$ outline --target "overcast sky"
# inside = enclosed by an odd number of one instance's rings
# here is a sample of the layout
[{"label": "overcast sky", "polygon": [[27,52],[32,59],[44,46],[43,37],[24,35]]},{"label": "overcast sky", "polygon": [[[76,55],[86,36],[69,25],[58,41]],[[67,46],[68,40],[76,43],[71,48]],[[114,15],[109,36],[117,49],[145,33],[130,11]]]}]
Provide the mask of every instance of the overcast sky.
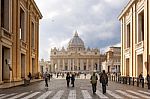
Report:
[{"label": "overcast sky", "polygon": [[39,51],[40,56],[39,59],[44,58],[45,60],[49,60],[50,58],[50,52],[51,48],[57,47],[58,48],[62,48],[63,46],[66,48],[69,41],[72,37],[75,31],[77,30],[81,39],[84,41],[86,47],[95,48],[99,48],[101,52],[105,52],[106,49],[110,46],[120,46],[120,23],[117,18],[122,10],[125,6],[129,0],[35,0],[43,16],[43,18],[40,22],[40,48],[39,46],[40,53]]}]

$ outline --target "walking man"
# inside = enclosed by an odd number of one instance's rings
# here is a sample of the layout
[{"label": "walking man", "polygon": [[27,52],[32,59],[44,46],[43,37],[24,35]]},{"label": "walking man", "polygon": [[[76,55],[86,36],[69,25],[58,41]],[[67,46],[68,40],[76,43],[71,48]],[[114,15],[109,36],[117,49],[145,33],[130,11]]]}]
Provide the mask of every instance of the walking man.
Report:
[{"label": "walking man", "polygon": [[68,72],[66,78],[67,83],[67,87],[69,87],[70,79],[70,74]]},{"label": "walking man", "polygon": [[45,87],[48,87],[48,72],[46,71],[44,75],[45,83]]},{"label": "walking man", "polygon": [[72,73],[71,80],[72,87],[74,87],[75,75],[73,74]]},{"label": "walking man", "polygon": [[105,74],[105,70],[103,70],[103,72],[100,76],[100,83],[102,83],[102,88],[103,94],[106,93],[106,85],[108,85],[108,77],[106,73]]},{"label": "walking man", "polygon": [[97,82],[98,78],[96,74],[95,73],[94,71],[93,74],[90,79],[91,81],[93,93],[94,95],[96,91]]}]

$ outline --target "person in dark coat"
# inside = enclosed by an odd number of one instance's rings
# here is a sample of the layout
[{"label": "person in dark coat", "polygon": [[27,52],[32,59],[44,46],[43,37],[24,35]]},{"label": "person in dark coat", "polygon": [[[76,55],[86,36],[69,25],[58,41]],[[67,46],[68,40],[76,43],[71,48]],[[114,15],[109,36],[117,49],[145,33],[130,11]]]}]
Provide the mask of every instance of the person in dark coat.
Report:
[{"label": "person in dark coat", "polygon": [[67,83],[67,87],[69,87],[70,79],[70,74],[68,72],[66,78]]},{"label": "person in dark coat", "polygon": [[90,79],[92,81],[90,81],[92,85],[93,94],[95,94],[96,90],[97,82],[98,78],[96,74],[95,73],[94,71],[93,74]]},{"label": "person in dark coat", "polygon": [[48,72],[46,71],[44,75],[45,83],[45,87],[48,87]]},{"label": "person in dark coat", "polygon": [[71,80],[72,87],[74,87],[75,77],[74,73],[73,75],[72,73]]},{"label": "person in dark coat", "polygon": [[106,85],[108,85],[108,77],[106,73],[105,74],[105,70],[103,70],[103,72],[100,76],[100,83],[102,83],[102,88],[103,94],[106,93]]},{"label": "person in dark coat", "polygon": [[147,75],[147,81],[148,89],[150,89],[150,77],[148,73]]},{"label": "person in dark coat", "polygon": [[29,77],[31,81],[32,77],[32,76],[30,72],[29,73],[28,77]]}]

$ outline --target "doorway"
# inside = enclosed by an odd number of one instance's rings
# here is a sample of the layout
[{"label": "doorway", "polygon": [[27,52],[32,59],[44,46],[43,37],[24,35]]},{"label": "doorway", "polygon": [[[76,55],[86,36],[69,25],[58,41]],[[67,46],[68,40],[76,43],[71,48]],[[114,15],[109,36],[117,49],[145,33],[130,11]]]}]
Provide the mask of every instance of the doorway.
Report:
[{"label": "doorway", "polygon": [[25,78],[25,54],[22,54],[21,52],[21,78]]},{"label": "doorway", "polygon": [[10,48],[8,48],[4,46],[2,46],[2,81],[6,80],[5,81],[11,80],[10,79],[10,67],[9,69],[10,65]]}]

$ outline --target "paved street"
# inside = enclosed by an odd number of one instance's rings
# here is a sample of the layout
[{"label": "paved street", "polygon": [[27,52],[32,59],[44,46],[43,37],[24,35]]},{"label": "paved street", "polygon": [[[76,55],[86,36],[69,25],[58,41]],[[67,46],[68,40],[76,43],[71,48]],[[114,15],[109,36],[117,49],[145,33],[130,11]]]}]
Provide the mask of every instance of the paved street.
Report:
[{"label": "paved street", "polygon": [[150,97],[150,92],[146,89],[140,88],[133,86],[126,85],[112,82],[109,82],[109,86],[107,88],[107,93],[104,95],[102,94],[101,87],[98,81],[98,85],[96,95],[93,95],[92,93],[90,81],[89,79],[77,79],[75,82],[75,87],[73,88],[71,87],[67,88],[65,79],[54,79],[49,82],[49,86],[50,87],[46,88],[45,87],[44,81],[34,83],[30,85],[26,86],[20,86],[9,89],[0,90],[0,99],[39,99],[95,99],[106,98],[113,99],[118,98],[131,99],[135,98],[144,99],[149,99]]}]

